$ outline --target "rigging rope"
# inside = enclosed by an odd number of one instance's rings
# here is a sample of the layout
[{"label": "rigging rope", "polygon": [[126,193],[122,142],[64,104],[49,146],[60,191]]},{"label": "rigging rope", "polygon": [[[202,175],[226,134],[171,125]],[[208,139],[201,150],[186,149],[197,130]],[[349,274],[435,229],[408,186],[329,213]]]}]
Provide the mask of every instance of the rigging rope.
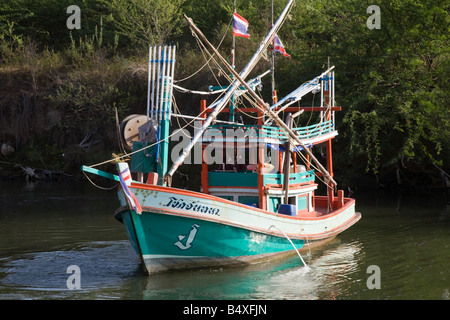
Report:
[{"label": "rigging rope", "polygon": [[[191,75],[179,80],[175,80],[174,83],[182,82],[189,79],[194,76],[199,72],[208,64],[212,57],[203,65],[203,66]],[[230,29],[231,24],[233,21],[233,17],[232,17],[222,38],[218,46],[219,49],[221,45],[225,38],[228,33],[229,27]]]}]

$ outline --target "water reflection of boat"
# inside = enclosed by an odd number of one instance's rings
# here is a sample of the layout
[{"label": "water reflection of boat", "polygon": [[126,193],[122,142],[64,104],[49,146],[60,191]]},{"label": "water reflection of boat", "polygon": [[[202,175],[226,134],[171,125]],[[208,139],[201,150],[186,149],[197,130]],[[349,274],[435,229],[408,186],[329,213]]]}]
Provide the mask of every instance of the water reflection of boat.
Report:
[{"label": "water reflection of boat", "polygon": [[[121,128],[128,147],[132,148],[131,165],[118,160],[119,175],[111,175],[90,167],[83,167],[84,171],[94,173],[120,181],[119,199],[122,206],[116,211],[116,218],[124,224],[128,236],[148,273],[195,267],[248,264],[290,253],[295,249],[301,249],[306,241],[311,247],[331,239],[360,220],[360,214],[355,212],[355,200],[344,196],[344,191],[337,189],[333,177],[332,140],[337,134],[334,113],[341,109],[334,104],[334,66],[328,69],[312,80],[304,83],[290,94],[269,106],[254,91],[261,77],[246,82],[245,79],[273,40],[294,2],[290,1],[245,68],[238,74],[213,46],[209,48],[232,72],[231,84],[222,91],[222,96],[208,107],[202,102],[200,113],[195,119],[201,119],[201,127],[190,142],[184,145],[169,170],[170,119],[175,115],[172,111],[173,80],[175,61],[175,47],[167,46],[149,47],[149,82],[147,115],[128,118]],[[202,192],[179,189],[171,186],[174,172],[198,146],[200,151]],[[317,107],[293,107],[294,103],[310,92],[320,92],[321,104]],[[305,112],[320,112],[318,123],[293,128],[294,118]],[[217,160],[225,160],[217,171],[208,166],[212,154],[207,151],[212,149],[224,152]],[[255,115],[256,123],[237,123],[234,116],[238,112]],[[326,149],[326,165],[322,164],[311,151],[316,145]],[[235,97],[244,94],[254,102],[252,107],[238,107]],[[193,32],[208,47],[209,42],[191,20],[187,18]],[[327,195],[315,195],[318,186],[316,179],[325,182]],[[217,120],[218,114],[230,114],[227,121]],[[254,162],[247,164],[237,159],[248,159]],[[280,111],[287,114],[283,121]]]},{"label": "water reflection of boat", "polygon": [[328,300],[333,299],[337,299],[341,295],[345,294],[351,280],[350,278],[359,273],[360,255],[363,246],[358,242],[341,244],[336,247],[330,248],[323,251],[315,258],[308,262],[308,269],[297,265],[286,270],[281,270],[272,274],[269,278],[260,281],[258,286],[255,291],[255,299],[271,296],[280,297],[284,299],[300,299],[311,300],[324,299]]}]

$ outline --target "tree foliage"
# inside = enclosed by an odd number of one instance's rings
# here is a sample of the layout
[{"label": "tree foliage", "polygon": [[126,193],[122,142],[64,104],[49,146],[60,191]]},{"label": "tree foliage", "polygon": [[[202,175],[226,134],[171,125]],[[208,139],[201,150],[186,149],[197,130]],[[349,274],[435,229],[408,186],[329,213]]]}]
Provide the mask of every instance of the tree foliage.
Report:
[{"label": "tree foliage", "polygon": [[[288,93],[300,83],[315,76],[325,68],[329,57],[336,69],[337,103],[344,108],[338,115],[340,134],[336,147],[340,149],[336,154],[344,154],[345,158],[338,158],[343,167],[348,162],[356,172],[377,174],[409,166],[423,167],[435,164],[449,172],[450,128],[449,87],[450,54],[448,34],[450,20],[448,2],[441,0],[377,0],[381,13],[380,29],[368,29],[366,22],[370,15],[366,10],[374,2],[366,0],[358,1],[305,0],[297,1],[279,35],[292,59],[276,57],[277,89],[281,95]],[[229,28],[233,9],[233,0],[220,1],[200,0],[80,0],[81,30],[69,30],[65,27],[68,16],[65,10],[74,1],[62,0],[4,0],[0,5],[0,66],[23,65],[20,55],[27,51],[28,43],[34,43],[53,67],[57,60],[61,69],[65,63],[85,70],[100,67],[107,73],[109,63],[127,68],[135,62],[144,61],[147,45],[174,42],[178,44],[177,74],[181,77],[188,76],[203,65],[204,61],[183,19],[183,13],[192,18],[214,45],[222,43],[220,50],[228,57],[231,47],[231,32]],[[237,0],[237,11],[249,21],[250,39],[237,39],[237,69],[242,68],[271,25],[271,0]],[[111,104],[105,97],[105,91],[117,96],[117,83],[111,82],[105,86],[86,88],[89,83],[70,83],[64,82],[53,91],[52,97],[70,97],[65,104],[72,102],[72,110],[89,106],[89,101],[100,101],[96,108]],[[285,6],[287,0],[273,0],[275,19]],[[69,74],[64,80],[80,79]],[[200,81],[205,81],[206,77],[203,73]],[[74,101],[78,95],[81,100]]]},{"label": "tree foliage", "polygon": [[181,32],[182,18],[181,8],[187,0],[169,0],[165,1],[155,0],[132,0],[128,1],[116,0],[110,1],[111,17],[114,24],[121,34],[133,45],[144,48],[148,47],[148,44],[163,44],[170,40],[169,36],[175,37]]}]

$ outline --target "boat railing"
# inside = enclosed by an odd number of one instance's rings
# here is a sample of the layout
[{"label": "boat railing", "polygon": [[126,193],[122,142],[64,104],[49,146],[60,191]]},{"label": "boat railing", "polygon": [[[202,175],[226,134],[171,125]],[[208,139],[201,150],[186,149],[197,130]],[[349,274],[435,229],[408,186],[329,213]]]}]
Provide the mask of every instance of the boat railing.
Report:
[{"label": "boat railing", "polygon": [[298,135],[296,136],[300,138],[301,139],[307,139],[315,137],[320,135],[325,134],[334,130],[334,125],[331,119],[330,121],[320,122],[320,123],[304,127],[296,128],[291,129]]},{"label": "boat railing", "polygon": [[[208,185],[211,187],[221,186],[232,187],[256,187],[258,184],[258,173],[249,171],[243,172],[212,171],[208,173]],[[309,170],[307,171],[294,173],[290,173],[289,178],[289,184],[294,185],[310,183],[314,183],[315,179],[314,170]],[[265,173],[263,176],[263,185],[282,186],[284,179],[284,174],[280,173]]]},{"label": "boat railing", "polygon": [[[233,135],[233,137],[248,138],[253,137],[279,140],[280,143],[284,143],[287,139],[286,133],[281,129],[277,127],[262,125],[231,125],[217,124],[212,126],[203,134],[204,141],[218,134],[222,134],[223,137],[228,137],[227,134],[231,134],[227,130],[233,129],[238,130],[238,129],[243,130],[242,136]],[[332,120],[330,120],[303,127],[295,128],[292,129],[296,134],[299,139],[309,139],[332,132],[334,129],[334,125]]]},{"label": "boat railing", "polygon": [[[315,181],[315,177],[314,170],[309,170],[307,171],[294,173],[290,173],[289,176],[289,185],[295,184],[299,184],[310,183]],[[284,179],[284,174],[282,173],[272,173],[270,174],[264,174],[263,181],[264,185],[277,185],[282,186]]]}]

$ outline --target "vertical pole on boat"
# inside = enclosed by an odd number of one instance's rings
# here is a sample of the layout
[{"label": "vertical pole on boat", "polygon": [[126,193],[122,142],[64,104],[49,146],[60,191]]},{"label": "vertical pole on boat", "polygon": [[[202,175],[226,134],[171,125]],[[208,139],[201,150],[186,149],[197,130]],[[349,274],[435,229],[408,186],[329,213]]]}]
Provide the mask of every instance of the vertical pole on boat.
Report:
[{"label": "vertical pole on boat", "polygon": [[[202,163],[201,176],[202,192],[206,194],[209,194],[208,173],[208,166],[206,162],[206,160],[204,156],[204,150],[202,146]],[[200,107],[201,115],[205,120],[206,118],[206,100],[201,100],[200,103]],[[202,121],[203,125],[204,121]]]},{"label": "vertical pole on boat", "polygon": [[162,64],[161,71],[161,77],[160,81],[161,89],[159,95],[160,95],[160,99],[158,120],[161,121],[163,118],[163,109],[165,106],[164,99],[166,98],[164,97],[166,84],[166,64],[167,48],[165,45],[162,50],[161,61],[161,66]]},{"label": "vertical pole on boat", "polygon": [[[275,105],[278,101],[277,97],[277,93],[275,89],[275,74],[274,76],[275,68],[275,52],[274,48],[272,48],[271,57],[271,73],[272,99],[272,105]],[[271,25],[273,26],[274,6],[273,0],[272,0],[271,7]],[[272,42],[273,44],[273,39]]]},{"label": "vertical pole on boat", "polygon": [[[326,150],[327,156],[326,154],[327,160],[327,172],[328,170],[330,176],[332,177],[334,176],[333,172],[332,155],[332,146],[331,139],[330,139],[326,141]],[[333,185],[329,180],[328,182],[328,194],[329,206],[331,207],[334,200],[334,190]]]},{"label": "vertical pole on boat", "polygon": [[[325,82],[326,80],[325,87],[325,104],[326,110],[325,115],[326,121],[328,121],[332,118],[330,118],[331,110],[331,86],[330,77],[331,73],[328,72],[325,76]],[[327,66],[328,66],[327,71],[330,67],[330,57],[328,57]]]},{"label": "vertical pole on boat", "polygon": [[310,155],[308,154],[306,154],[306,170],[309,170],[307,171],[311,170],[311,162]]},{"label": "vertical pole on boat", "polygon": [[175,64],[176,58],[175,60],[176,54],[175,56],[176,51],[176,47],[174,44],[172,47],[172,55],[170,59],[171,70],[170,71],[170,82],[171,80],[170,87],[170,92],[168,100],[169,108],[169,114],[168,112],[169,119],[169,121],[172,114],[172,104],[173,88],[175,73]]},{"label": "vertical pole on boat", "polygon": [[151,112],[150,114],[152,119],[154,119],[154,115],[155,101],[154,99],[155,95],[156,83],[155,85],[156,71],[157,66],[156,61],[156,55],[157,49],[156,45],[153,49],[153,56],[151,60],[152,66],[152,72],[151,76],[152,80],[151,83],[152,87],[151,94]]},{"label": "vertical pole on boat", "polygon": [[[335,71],[333,70],[331,74],[332,84],[332,93],[331,106],[334,107],[335,107]],[[332,111],[332,120],[333,118],[332,124],[334,127],[335,123],[335,111]]]},{"label": "vertical pole on boat", "polygon": [[[330,72],[326,74],[325,101],[325,105],[326,109],[325,116],[325,121],[330,121],[332,118],[331,110],[332,102],[332,73]],[[332,152],[332,143],[330,138],[326,142],[327,171],[328,171],[331,178],[335,175],[333,173]],[[329,180],[327,184],[328,204],[328,209],[332,209],[333,204],[334,200],[334,192],[333,185]],[[330,65],[330,57],[328,57],[328,68]]]},{"label": "vertical pole on boat", "polygon": [[156,119],[159,123],[159,149],[157,165],[158,181],[158,185],[165,185],[164,178],[168,170],[169,146],[169,140],[167,139],[169,134],[171,110],[172,92],[173,77],[175,58],[175,46],[164,46],[161,52],[161,46],[160,51],[158,66],[159,85],[156,96],[159,103],[155,116]]},{"label": "vertical pole on boat", "polygon": [[233,94],[230,99],[229,117],[229,121],[232,122],[236,121],[235,120],[235,109],[236,99],[234,94]]},{"label": "vertical pole on boat", "polygon": [[148,89],[147,96],[147,122],[150,118],[150,100],[151,96],[150,95],[151,85],[152,77],[151,79],[152,71],[151,73],[152,67],[152,63],[151,59],[152,53],[152,46],[149,46],[149,52],[148,71],[148,86],[147,91]]},{"label": "vertical pole on boat", "polygon": [[161,59],[161,46],[158,47],[157,62],[157,66],[156,64],[157,70],[157,78],[155,96],[155,100],[156,98],[155,105],[155,111],[154,113],[156,122],[157,121],[159,121],[158,117],[159,115],[159,95],[161,75],[161,65],[160,67]]},{"label": "vertical pole on boat", "polygon": [[[232,62],[231,64],[232,68],[235,68],[235,36],[233,31],[232,36],[232,49],[231,53],[232,57]],[[236,13],[236,0],[233,0],[233,13]]]},{"label": "vertical pole on boat", "polygon": [[[230,101],[229,114],[229,120],[230,122],[234,122],[235,120],[235,113],[234,115],[236,99],[234,93],[231,97]],[[235,66],[235,36],[233,31],[232,36],[232,52],[231,50],[232,60],[231,66],[234,70]],[[237,12],[236,11],[236,0],[233,0],[233,13]],[[233,78],[233,75],[230,76]]]},{"label": "vertical pole on boat", "polygon": [[258,119],[258,126],[260,126],[259,133],[257,148],[258,152],[257,158],[258,164],[258,182],[259,204],[259,208],[265,210],[267,209],[267,202],[264,187],[264,179],[263,172],[265,159],[264,158],[264,144],[260,142],[262,138],[261,139],[262,131],[262,126],[264,121],[263,116],[264,113],[259,108],[257,113]]},{"label": "vertical pole on boat", "polygon": [[[320,83],[320,104],[321,110],[322,110],[324,106],[323,104],[324,98],[323,100],[324,94],[324,86],[323,82],[324,82],[322,77],[319,79]],[[320,111],[320,121],[323,122],[324,120],[324,111]]]},{"label": "vertical pole on boat", "polygon": [[[285,144],[284,164],[283,168],[284,178],[283,188],[285,195],[285,199],[284,203],[288,205],[289,193],[289,188],[290,166],[290,139],[288,135]],[[286,117],[286,124],[290,129],[291,127],[291,113],[288,113]]]},{"label": "vertical pole on boat", "polygon": [[156,115],[159,123],[159,155],[157,165],[158,181],[158,185],[163,185],[164,181],[163,177],[167,171],[168,149],[168,142],[165,138],[169,133],[169,123],[168,119],[164,115],[166,106],[165,99],[165,88],[167,84],[165,75],[166,67],[165,63],[167,52],[167,47],[161,48],[160,46],[161,54],[159,55],[160,65],[160,71],[159,75],[160,81],[160,89],[157,94],[159,103]]}]

